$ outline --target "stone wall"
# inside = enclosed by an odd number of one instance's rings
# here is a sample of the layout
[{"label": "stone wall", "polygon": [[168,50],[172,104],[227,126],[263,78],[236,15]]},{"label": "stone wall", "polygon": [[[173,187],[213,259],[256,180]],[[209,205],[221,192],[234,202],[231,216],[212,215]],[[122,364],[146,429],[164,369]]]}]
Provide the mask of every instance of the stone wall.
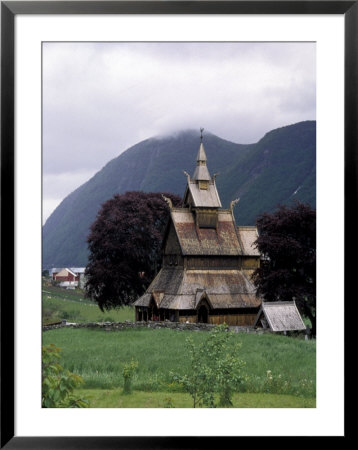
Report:
[{"label": "stone wall", "polygon": [[[167,321],[161,322],[157,321],[151,322],[133,322],[127,321],[125,322],[115,322],[71,323],[64,322],[60,324],[50,325],[41,327],[45,331],[61,328],[94,328],[103,329],[106,331],[114,331],[132,328],[154,328],[152,329],[166,328],[178,330],[205,331],[210,331],[217,326],[213,324],[194,323],[172,322]],[[269,330],[257,329],[250,327],[231,326],[230,329],[235,332],[254,333],[269,333]]]}]

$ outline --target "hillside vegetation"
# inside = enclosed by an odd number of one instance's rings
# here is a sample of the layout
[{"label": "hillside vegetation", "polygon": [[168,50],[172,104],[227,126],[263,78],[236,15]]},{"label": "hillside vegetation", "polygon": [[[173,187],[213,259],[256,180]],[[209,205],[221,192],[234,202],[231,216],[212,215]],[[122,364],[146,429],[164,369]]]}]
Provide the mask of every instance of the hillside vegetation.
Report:
[{"label": "hillside vegetation", "polygon": [[123,307],[119,309],[113,309],[109,311],[102,312],[96,303],[85,297],[84,291],[80,289],[72,290],[68,290],[58,287],[44,285],[42,292],[42,321],[43,325],[59,322],[65,320],[68,322],[123,322],[127,320],[134,321],[134,307]]},{"label": "hillside vegetation", "polygon": [[[199,142],[198,132],[186,131],[169,137],[147,139],[135,145],[110,162],[92,178],[64,199],[48,219],[43,228],[43,268],[87,265],[88,251],[86,241],[90,226],[95,219],[101,204],[116,194],[132,190],[142,190],[146,192],[170,192],[183,196],[186,182],[183,170],[193,173]],[[307,121],[274,130],[268,133],[256,144],[242,145],[227,141],[209,133],[205,134],[204,143],[208,159],[208,167],[211,174],[218,172],[217,185],[223,206],[228,208],[229,202],[239,196],[241,200],[235,210],[237,225],[253,225],[259,213],[273,211],[278,204],[288,204],[295,199],[308,203],[315,207],[316,161],[316,121]]]}]

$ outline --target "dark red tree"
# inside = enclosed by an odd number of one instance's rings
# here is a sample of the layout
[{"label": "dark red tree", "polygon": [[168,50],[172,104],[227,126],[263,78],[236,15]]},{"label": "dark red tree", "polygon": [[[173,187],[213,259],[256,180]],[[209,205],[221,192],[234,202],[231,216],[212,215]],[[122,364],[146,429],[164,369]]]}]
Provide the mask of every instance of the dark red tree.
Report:
[{"label": "dark red tree", "polygon": [[306,204],[297,202],[291,207],[281,206],[272,214],[264,213],[258,217],[257,224],[259,236],[256,242],[257,247],[264,258],[259,269],[254,272],[254,280],[258,294],[263,296],[266,301],[290,301],[295,300],[296,304],[302,315],[308,317],[312,326],[311,331],[312,335],[316,335],[316,211]]},{"label": "dark red tree", "polygon": [[[160,193],[128,192],[122,195],[117,195],[103,204],[91,229],[88,239],[89,254],[89,262],[86,268],[86,295],[96,301],[102,311],[116,307],[129,304],[144,292],[160,268],[162,257],[161,248],[165,230],[169,217],[169,209],[168,205]],[[182,201],[177,195],[167,193],[163,194],[172,200],[174,206],[178,206]]]}]

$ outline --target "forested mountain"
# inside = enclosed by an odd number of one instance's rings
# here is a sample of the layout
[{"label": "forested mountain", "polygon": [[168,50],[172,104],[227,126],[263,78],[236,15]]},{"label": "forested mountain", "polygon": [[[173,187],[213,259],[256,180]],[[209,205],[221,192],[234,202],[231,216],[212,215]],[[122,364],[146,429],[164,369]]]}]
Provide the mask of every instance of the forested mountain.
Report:
[{"label": "forested mountain", "polygon": [[[116,194],[132,190],[142,190],[148,192],[170,192],[183,195],[186,184],[185,170],[192,175],[195,169],[196,157],[200,141],[198,131],[184,131],[171,136],[151,138],[136,144],[111,161],[88,181],[65,198],[48,219],[43,227],[43,268],[85,266],[87,262],[87,246],[86,241],[90,225],[95,219],[101,204]],[[207,164],[211,175],[219,171],[216,181],[223,208],[228,207],[231,200],[240,197],[240,202],[235,208],[235,216],[238,225],[254,225],[258,214],[273,211],[278,204],[288,204],[295,199],[308,203],[315,207],[316,185],[316,121],[305,121],[268,132],[260,141],[254,144],[242,145],[227,141],[209,133],[204,134],[204,144],[208,160]]]}]

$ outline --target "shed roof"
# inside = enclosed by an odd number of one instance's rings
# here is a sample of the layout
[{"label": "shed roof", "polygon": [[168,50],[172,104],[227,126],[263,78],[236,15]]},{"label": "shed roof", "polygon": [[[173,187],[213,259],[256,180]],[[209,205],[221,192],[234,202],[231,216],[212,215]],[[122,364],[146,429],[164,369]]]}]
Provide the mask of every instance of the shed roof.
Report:
[{"label": "shed roof", "polygon": [[263,302],[254,324],[256,327],[263,314],[269,326],[272,331],[286,331],[305,330],[306,327],[303,321],[294,301],[290,302]]},{"label": "shed roof", "polygon": [[172,220],[176,231],[183,255],[233,256],[242,254],[234,221],[231,212],[223,210],[218,211],[218,220],[216,229],[204,228],[200,228],[196,227],[193,213],[188,209],[172,209],[171,214]]}]

